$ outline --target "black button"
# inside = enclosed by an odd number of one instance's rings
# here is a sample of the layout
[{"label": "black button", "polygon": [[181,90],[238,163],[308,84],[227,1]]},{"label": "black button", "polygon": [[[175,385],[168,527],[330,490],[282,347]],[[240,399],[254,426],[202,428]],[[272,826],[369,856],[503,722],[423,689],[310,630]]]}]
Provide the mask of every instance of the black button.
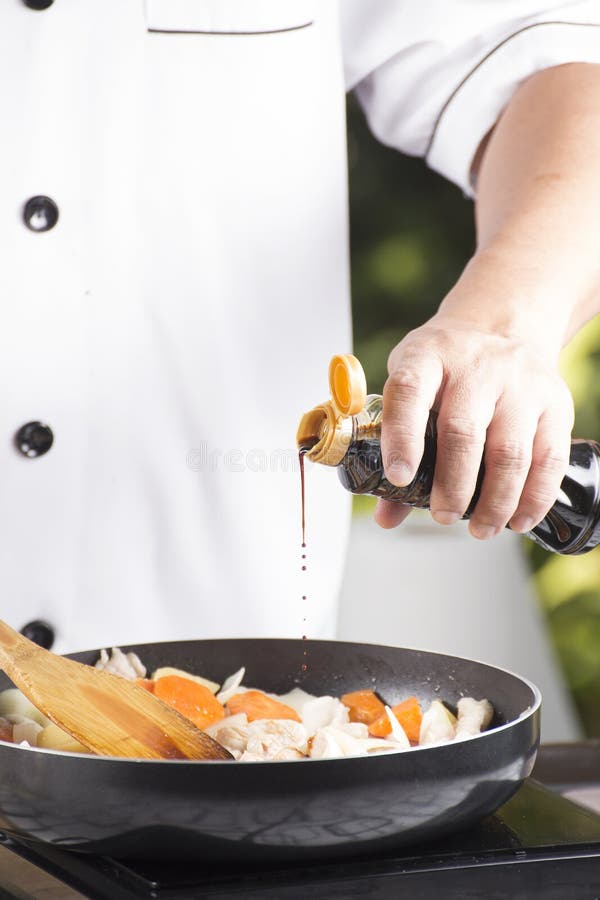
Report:
[{"label": "black button", "polygon": [[30,640],[42,647],[49,650],[53,645],[55,638],[55,634],[54,630],[50,624],[42,620],[33,620],[25,625],[21,630],[21,634]]},{"label": "black button", "polygon": [[35,421],[24,424],[18,431],[15,437],[15,442],[18,449],[23,455],[31,458],[35,458],[44,454],[51,448],[54,438],[53,433],[50,427],[38,421]]},{"label": "black button", "polygon": [[23,218],[26,225],[29,229],[35,232],[43,232],[51,230],[57,223],[59,216],[59,211],[55,202],[50,198],[46,196],[36,196],[29,199],[25,205],[23,212]]},{"label": "black button", "polygon": [[24,4],[29,8],[36,10],[45,10],[53,4],[54,0],[23,0]]}]

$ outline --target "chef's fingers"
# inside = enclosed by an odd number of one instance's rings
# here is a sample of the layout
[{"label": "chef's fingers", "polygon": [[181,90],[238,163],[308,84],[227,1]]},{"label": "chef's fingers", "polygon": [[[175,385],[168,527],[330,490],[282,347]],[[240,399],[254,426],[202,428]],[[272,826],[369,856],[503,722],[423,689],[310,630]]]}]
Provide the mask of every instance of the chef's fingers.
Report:
[{"label": "chef's fingers", "polygon": [[445,388],[441,400],[437,423],[437,442],[436,463],[430,505],[432,516],[438,523],[446,525],[455,523],[465,513],[475,491],[483,454],[487,428],[494,414],[495,397],[490,390],[481,390],[485,386],[471,382],[450,382]]},{"label": "chef's fingers", "polygon": [[493,537],[503,529],[516,510],[531,464],[533,443],[538,423],[539,411],[523,407],[520,398],[512,394],[502,396],[498,401],[492,422],[487,431],[484,456],[485,472],[478,502],[470,518],[469,531],[475,537],[483,540]]},{"label": "chef's fingers", "polygon": [[377,524],[383,528],[388,529],[394,528],[403,522],[408,516],[412,510],[412,508],[398,501],[389,501],[379,498],[375,508],[375,520]]},{"label": "chef's fingers", "polygon": [[404,353],[400,344],[391,354],[389,364],[389,376],[384,387],[383,398],[383,413],[381,445],[385,476],[393,484],[399,486],[408,485],[414,477],[423,454],[425,430],[429,415],[443,378],[443,368],[440,358],[424,352],[417,357],[414,352]]},{"label": "chef's fingers", "polygon": [[573,422],[572,402],[545,411],[540,420],[534,442],[531,467],[516,510],[510,521],[510,525],[513,530],[522,533],[528,532],[542,520],[558,496],[561,482],[567,469],[570,450],[570,435]]}]

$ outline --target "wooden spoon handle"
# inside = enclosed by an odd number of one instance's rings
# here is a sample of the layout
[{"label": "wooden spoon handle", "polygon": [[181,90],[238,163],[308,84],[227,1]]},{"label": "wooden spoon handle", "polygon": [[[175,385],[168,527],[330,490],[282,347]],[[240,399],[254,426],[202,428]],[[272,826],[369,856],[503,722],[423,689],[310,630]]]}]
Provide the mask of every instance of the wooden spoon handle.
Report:
[{"label": "wooden spoon handle", "polygon": [[18,669],[16,665],[16,660],[19,660],[37,650],[37,645],[30,641],[3,621],[0,619],[0,668],[12,679]]}]

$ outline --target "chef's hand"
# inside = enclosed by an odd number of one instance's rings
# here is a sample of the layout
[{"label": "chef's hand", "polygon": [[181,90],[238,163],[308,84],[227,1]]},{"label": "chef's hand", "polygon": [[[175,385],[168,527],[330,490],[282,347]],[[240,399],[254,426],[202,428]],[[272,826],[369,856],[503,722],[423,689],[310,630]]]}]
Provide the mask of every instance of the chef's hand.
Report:
[{"label": "chef's hand", "polygon": [[[497,533],[508,521],[517,532],[535,527],[556,498],[567,462],[573,415],[571,398],[556,369],[560,349],[587,320],[600,311],[600,268],[598,258],[600,159],[600,65],[577,63],[543,70],[522,83],[475,156],[477,251],[433,319],[409,335],[392,351],[384,397],[382,445],[387,476],[394,484],[406,485],[418,465],[429,407],[438,408],[438,453],[431,504],[434,519],[447,523],[464,513],[473,492],[482,454],[486,469],[482,492],[468,527],[480,539]],[[406,516],[407,509],[389,503],[378,506],[377,521],[388,528]]]},{"label": "chef's hand", "polygon": [[[430,506],[433,519],[442,524],[452,524],[464,514],[474,493],[482,458],[485,463],[485,474],[479,500],[468,524],[472,535],[483,540],[499,533],[509,521],[512,529],[525,533],[538,524],[555,501],[568,463],[574,409],[568,389],[557,371],[555,354],[544,354],[536,342],[482,330],[481,325],[442,310],[430,321],[410,334],[390,353],[389,376],[384,391],[382,450],[387,479],[398,486],[410,483],[422,457],[424,432],[430,409],[437,409],[437,458]],[[396,502],[379,500],[375,519],[385,528],[401,523],[410,510]]]}]

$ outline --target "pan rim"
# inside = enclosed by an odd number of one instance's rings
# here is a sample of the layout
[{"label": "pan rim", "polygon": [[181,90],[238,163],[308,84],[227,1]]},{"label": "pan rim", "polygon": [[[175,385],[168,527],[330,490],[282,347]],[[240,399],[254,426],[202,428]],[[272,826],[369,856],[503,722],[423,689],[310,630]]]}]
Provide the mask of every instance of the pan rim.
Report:
[{"label": "pan rim", "polygon": [[[457,746],[470,746],[472,741],[481,740],[512,728],[535,715],[541,707],[542,699],[541,691],[534,683],[524,676],[504,667],[480,660],[429,649],[343,640],[317,638],[309,642],[313,644],[329,644],[391,650],[403,650],[472,663],[506,674],[528,687],[533,695],[533,702],[515,718],[505,723],[470,737],[444,743],[413,747],[373,755],[372,758],[384,758],[399,757],[417,751],[433,753]],[[24,747],[19,744],[0,740],[0,747],[15,750],[71,759],[90,760],[107,763],[129,763],[164,766],[165,764],[181,766],[197,766],[230,765],[239,761],[233,760],[198,760],[180,759],[168,760],[111,756],[56,750],[38,747]],[[234,641],[254,641],[279,643],[284,642],[297,643],[300,639],[287,637],[231,637],[227,638],[186,639],[158,641],[124,645],[119,647],[124,653],[135,647],[198,643],[230,643]],[[269,760],[245,761],[243,766],[296,766],[300,764],[320,764],[350,762],[371,758],[367,756],[350,756],[327,759]],[[99,652],[101,648],[91,648],[60,654],[69,657],[87,653]]]}]

